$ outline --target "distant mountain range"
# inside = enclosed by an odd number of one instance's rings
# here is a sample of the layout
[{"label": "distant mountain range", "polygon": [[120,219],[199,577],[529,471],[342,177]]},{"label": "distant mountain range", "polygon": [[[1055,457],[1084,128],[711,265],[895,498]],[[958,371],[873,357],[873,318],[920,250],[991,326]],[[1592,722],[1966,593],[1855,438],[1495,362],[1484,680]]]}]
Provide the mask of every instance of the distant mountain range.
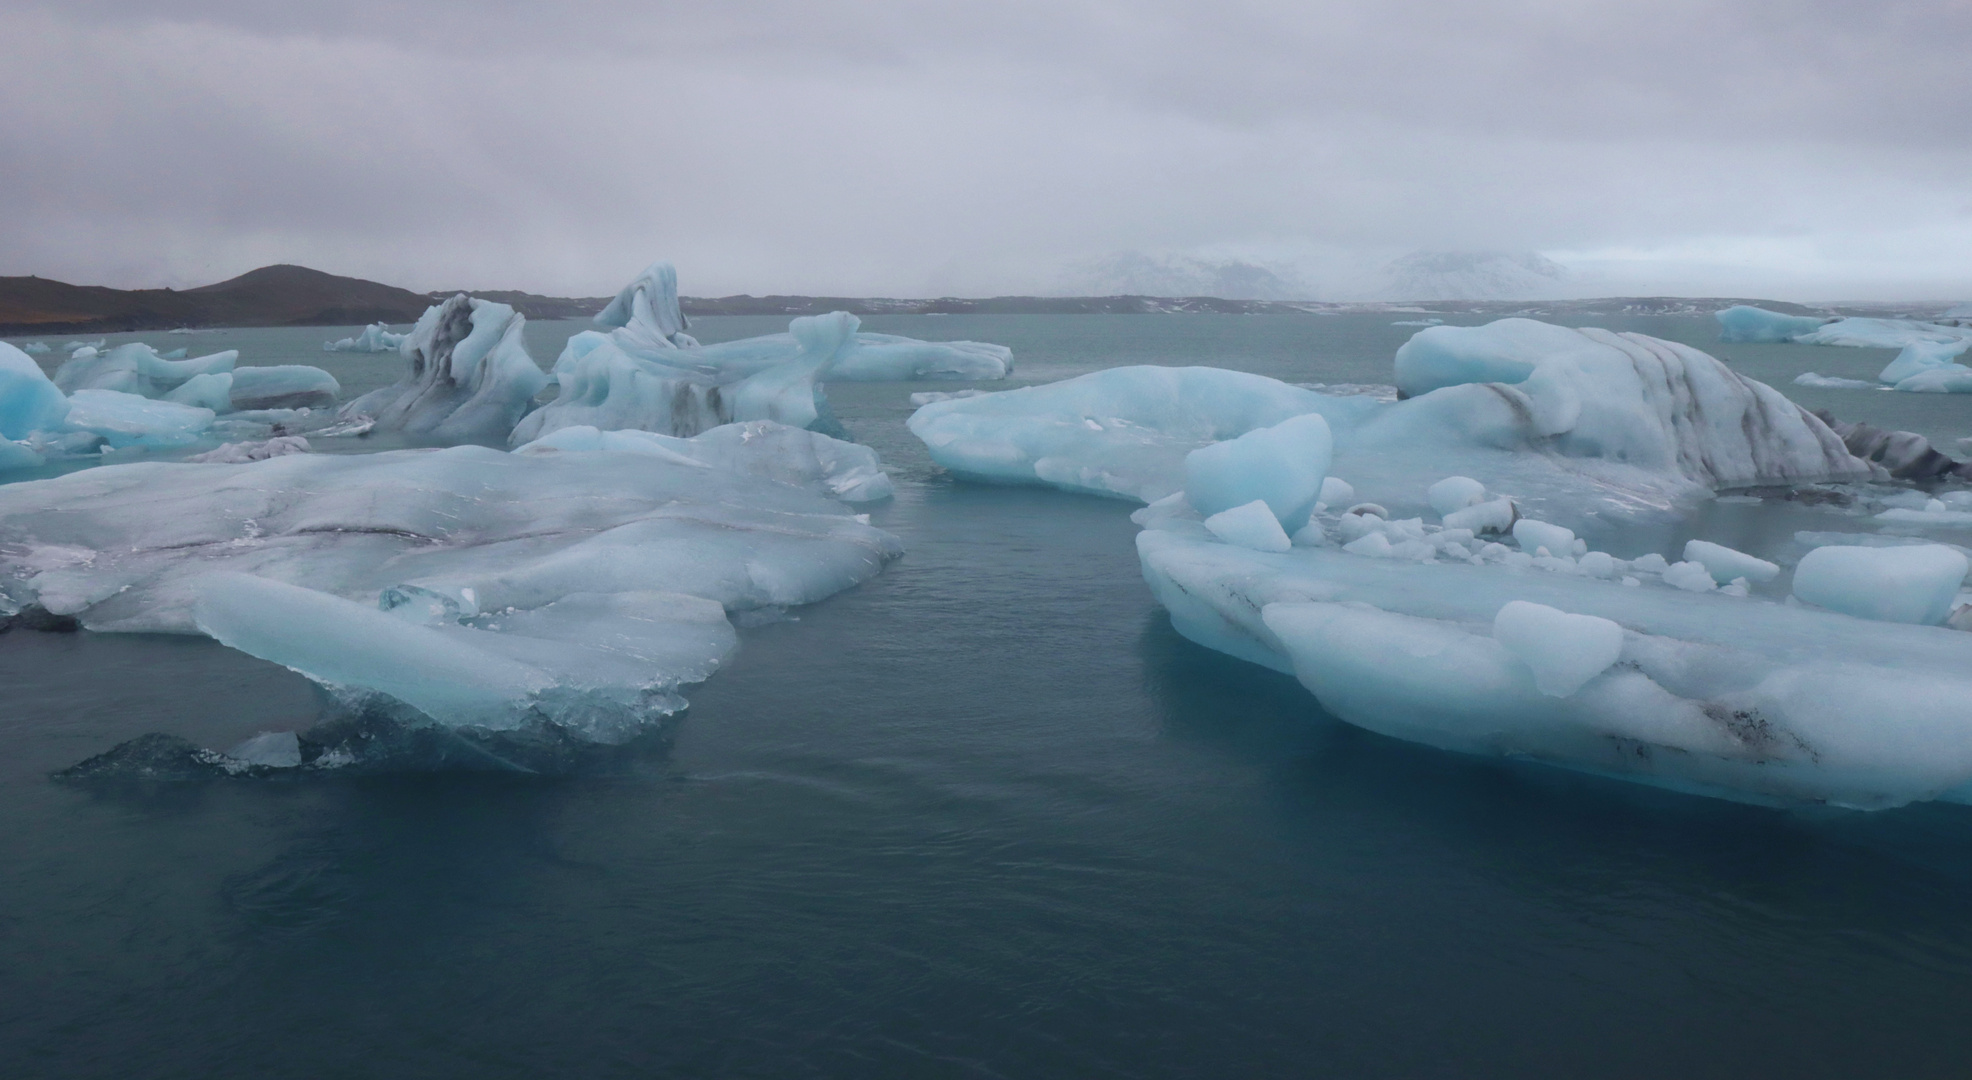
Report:
[{"label": "distant mountain range", "polygon": [[[120,290],[96,286],[79,286],[37,277],[0,277],[0,336],[247,326],[330,326],[413,322],[436,300],[452,292],[422,293],[291,265],[263,267],[224,282],[193,289]],[[1702,313],[1743,301],[1790,313],[1881,313],[1898,309],[1898,305],[1856,305],[1835,309],[1739,298],[1614,298],[1536,302],[1451,300],[1347,303],[1138,295],[913,299],[742,295],[717,298],[682,298],[683,309],[691,315],[768,315],[782,317],[842,310],[862,315],[901,314],[1151,314],[1155,313],[1310,314],[1365,311],[1497,317],[1520,313],[1550,317],[1635,314]],[[471,295],[511,305],[532,319],[584,318],[602,309],[609,297],[563,298],[513,291],[479,291]],[[1484,277],[1501,266],[1460,268]],[[1543,267],[1520,267],[1534,276],[1543,276]]]}]

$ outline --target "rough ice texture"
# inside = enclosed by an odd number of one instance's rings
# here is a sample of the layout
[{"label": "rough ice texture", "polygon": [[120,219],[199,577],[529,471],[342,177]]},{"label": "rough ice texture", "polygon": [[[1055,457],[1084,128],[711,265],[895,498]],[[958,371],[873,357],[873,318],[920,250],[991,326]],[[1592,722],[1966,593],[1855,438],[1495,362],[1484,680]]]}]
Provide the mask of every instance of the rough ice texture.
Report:
[{"label": "rough ice texture", "polygon": [[[639,453],[565,452],[515,454],[467,446],[361,455],[292,454],[240,465],[137,463],[0,487],[0,589],[17,608],[34,603],[100,631],[210,633],[233,646],[302,671],[355,700],[384,693],[441,723],[510,728],[545,721],[593,738],[611,739],[680,704],[675,688],[707,675],[733,639],[720,613],[809,603],[866,579],[900,551],[895,538],[865,523],[837,501],[755,473],[797,474],[822,467],[804,458],[757,469],[712,467]],[[747,441],[737,456],[792,453],[769,438]]]},{"label": "rough ice texture", "polygon": [[1843,440],[1846,448],[1857,458],[1878,464],[1895,479],[1925,480],[1949,477],[1972,477],[1972,468],[1935,449],[1924,436],[1913,432],[1884,430],[1862,422],[1842,422],[1823,409],[1814,414]]},{"label": "rough ice texture", "polygon": [[1814,317],[1785,315],[1741,304],[1715,313],[1722,328],[1722,340],[1729,342],[1757,342],[1902,349],[1914,343],[1950,343],[1972,340],[1972,328],[1934,322],[1866,317]]},{"label": "rough ice texture", "polygon": [[1524,514],[1572,527],[1641,515],[1670,513],[1714,488],[1761,483],[1860,478],[1870,474],[1825,424],[1764,384],[1745,378],[1702,352],[1651,337],[1509,319],[1477,328],[1435,327],[1420,331],[1397,353],[1398,382],[1411,397],[1397,402],[1323,395],[1255,375],[1205,368],[1118,367],[1058,383],[925,405],[909,421],[939,464],[961,475],[997,481],[1034,482],[1151,502],[1183,487],[1183,457],[1194,449],[1307,413],[1320,413],[1334,434],[1332,474],[1399,516],[1426,511],[1429,479],[1455,471],[1511,498]]},{"label": "rough ice texture", "polygon": [[[1758,801],[1819,801],[1878,808],[1931,798],[1972,799],[1972,637],[1945,629],[1858,621],[1834,612],[1721,595],[1634,588],[1584,575],[1363,558],[1325,547],[1271,555],[1215,541],[1194,522],[1140,533],[1137,542],[1146,578],[1180,632],[1203,645],[1296,675],[1332,715],[1386,735],[1468,753],[1524,757],[1695,792]],[[1516,600],[1606,620],[1627,628],[1618,660],[1565,697],[1543,693],[1533,667],[1493,636],[1500,609]]]},{"label": "rough ice texture", "polygon": [[1865,619],[1936,626],[1945,621],[1968,570],[1966,555],[1944,544],[1885,547],[1832,545],[1816,547],[1805,556],[1795,569],[1793,595],[1808,603]]},{"label": "rough ice texture", "polygon": [[210,451],[188,457],[184,460],[191,463],[238,464],[298,453],[309,453],[312,449],[307,439],[301,436],[281,436],[255,442],[226,443]]},{"label": "rough ice texture", "polygon": [[368,325],[357,335],[332,342],[324,342],[324,351],[362,352],[375,353],[398,351],[407,335],[390,332],[387,324],[379,322]]},{"label": "rough ice texture", "polygon": [[410,369],[398,383],[373,391],[345,405],[338,416],[345,421],[368,420],[380,431],[399,431],[435,443],[502,444],[550,380],[526,351],[521,334],[526,320],[510,307],[460,294],[428,309],[399,348]]},{"label": "rough ice texture", "polygon": [[1805,372],[1796,376],[1793,382],[1797,385],[1821,389],[1874,389],[1880,385],[1874,381],[1825,376],[1813,372]]},{"label": "rough ice texture", "polygon": [[604,431],[591,427],[566,427],[516,449],[516,454],[578,453],[602,452],[640,454],[675,463],[725,469],[810,489],[847,502],[869,502],[892,497],[895,488],[881,468],[876,453],[867,447],[769,421],[752,421],[718,427],[688,439],[637,430]]}]

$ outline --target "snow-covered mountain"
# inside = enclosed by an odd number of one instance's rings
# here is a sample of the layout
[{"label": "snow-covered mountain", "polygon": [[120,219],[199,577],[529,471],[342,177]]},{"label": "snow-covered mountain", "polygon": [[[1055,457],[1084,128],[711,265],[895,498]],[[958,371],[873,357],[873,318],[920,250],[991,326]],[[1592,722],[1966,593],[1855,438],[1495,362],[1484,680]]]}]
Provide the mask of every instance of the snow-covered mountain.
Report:
[{"label": "snow-covered mountain", "polygon": [[1153,255],[1134,251],[1122,252],[1074,266],[1060,278],[1053,291],[1058,295],[1083,296],[1135,295],[1161,297],[1190,297],[1205,296],[1238,300],[1286,300],[1309,299],[1313,291],[1292,271],[1236,259],[1219,260],[1184,254]]},{"label": "snow-covered mountain", "polygon": [[1431,301],[1454,300],[1528,300],[1557,298],[1567,293],[1570,275],[1566,267],[1535,253],[1418,251],[1393,261],[1382,268],[1373,293],[1378,299]]}]

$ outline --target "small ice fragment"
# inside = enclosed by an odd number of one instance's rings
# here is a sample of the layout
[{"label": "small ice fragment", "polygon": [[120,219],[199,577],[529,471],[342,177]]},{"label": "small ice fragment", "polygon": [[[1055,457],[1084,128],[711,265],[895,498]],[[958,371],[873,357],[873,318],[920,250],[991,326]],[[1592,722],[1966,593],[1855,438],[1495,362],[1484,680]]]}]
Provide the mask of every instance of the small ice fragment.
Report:
[{"label": "small ice fragment", "polygon": [[1969,565],[1965,554],[1942,544],[1882,548],[1841,546],[1818,547],[1803,557],[1794,574],[1793,594],[1803,601],[1854,616],[1881,621],[1937,625],[1947,618]]},{"label": "small ice fragment", "polygon": [[1513,528],[1518,514],[1512,502],[1504,497],[1459,509],[1442,517],[1445,528],[1468,528],[1476,534],[1505,533]]},{"label": "small ice fragment", "polygon": [[1427,489],[1427,498],[1434,511],[1442,517],[1467,507],[1476,505],[1486,501],[1486,490],[1483,484],[1473,478],[1462,476],[1452,476],[1439,480]]},{"label": "small ice fragment", "polygon": [[1512,533],[1522,550],[1532,552],[1541,547],[1547,548],[1551,554],[1571,554],[1576,537],[1572,531],[1560,526],[1523,518],[1512,525]]},{"label": "small ice fragment", "polygon": [[1694,592],[1709,592],[1718,587],[1712,575],[1701,562],[1683,561],[1669,566],[1663,573],[1665,583],[1677,588]]},{"label": "small ice fragment", "polygon": [[1379,532],[1372,532],[1344,545],[1343,550],[1352,554],[1379,558],[1393,556],[1393,547],[1388,538]]},{"label": "small ice fragment", "polygon": [[1718,584],[1727,584],[1740,577],[1756,583],[1766,583],[1776,577],[1780,569],[1776,564],[1716,543],[1695,539],[1688,542],[1684,549],[1684,560],[1699,563],[1705,567]]},{"label": "small ice fragment", "polygon": [[1336,477],[1330,476],[1323,480],[1319,501],[1331,506],[1342,506],[1351,504],[1355,498],[1355,492],[1352,485]]},{"label": "small ice fragment", "polygon": [[1591,551],[1581,556],[1577,561],[1578,568],[1586,575],[1599,578],[1607,578],[1614,572],[1616,560],[1606,552]]},{"label": "small ice fragment", "polygon": [[1662,574],[1668,568],[1669,564],[1662,555],[1652,552],[1639,557],[1631,562],[1631,567],[1636,570],[1645,572]]},{"label": "small ice fragment", "polygon": [[1207,529],[1227,543],[1260,551],[1283,552],[1290,550],[1293,544],[1264,499],[1255,499],[1250,502],[1215,514],[1205,519],[1204,524]]},{"label": "small ice fragment", "polygon": [[1526,601],[1511,601],[1501,608],[1494,621],[1493,636],[1506,650],[1530,668],[1537,688],[1545,695],[1564,699],[1619,660],[1624,642],[1623,630],[1617,623],[1600,617],[1568,613],[1552,607]]}]

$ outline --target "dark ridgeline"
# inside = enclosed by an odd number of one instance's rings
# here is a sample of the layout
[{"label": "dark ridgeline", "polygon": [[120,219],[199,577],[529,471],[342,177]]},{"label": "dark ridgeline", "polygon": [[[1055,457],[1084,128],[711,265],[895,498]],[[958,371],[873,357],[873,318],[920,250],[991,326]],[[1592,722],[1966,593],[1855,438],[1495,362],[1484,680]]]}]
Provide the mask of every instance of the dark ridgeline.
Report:
[{"label": "dark ridgeline", "polygon": [[[0,277],[0,335],[56,334],[167,329],[182,327],[321,326],[414,322],[430,305],[454,294],[450,289],[427,294],[285,264],[260,268],[221,283],[180,291],[169,289],[126,290],[74,285],[38,277]],[[1537,317],[1702,313],[1734,303],[1750,303],[1776,311],[1808,313],[1809,308],[1768,300],[1665,298],[1615,298],[1556,301],[1424,301],[1413,304],[1243,300],[1158,296],[941,298],[921,299],[740,295],[717,298],[680,298],[687,315],[805,315],[840,310],[862,315],[907,314],[1149,314],[1161,313],[1290,314],[1377,310],[1501,317],[1520,313]],[[581,318],[601,310],[610,299],[553,297],[511,290],[485,290],[470,295],[506,304],[533,319]]]}]

